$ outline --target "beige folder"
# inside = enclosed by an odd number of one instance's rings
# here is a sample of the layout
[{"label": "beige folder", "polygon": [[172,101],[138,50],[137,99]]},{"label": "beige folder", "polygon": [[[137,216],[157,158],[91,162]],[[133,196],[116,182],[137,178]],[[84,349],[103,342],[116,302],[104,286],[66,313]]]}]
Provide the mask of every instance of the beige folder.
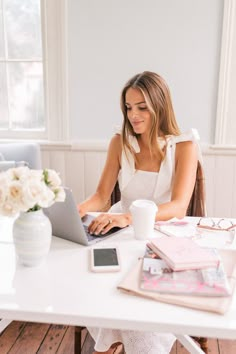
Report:
[{"label": "beige folder", "polygon": [[197,296],[182,295],[164,294],[152,292],[141,290],[139,287],[141,267],[142,267],[142,259],[139,259],[136,265],[130,270],[125,278],[121,282],[117,288],[127,293],[132,295],[136,295],[150,299],[171,304],[207,311],[223,314],[227,311],[230,305],[234,291],[236,280],[236,250],[221,250],[220,253],[229,281],[232,291],[232,295],[227,297]]}]

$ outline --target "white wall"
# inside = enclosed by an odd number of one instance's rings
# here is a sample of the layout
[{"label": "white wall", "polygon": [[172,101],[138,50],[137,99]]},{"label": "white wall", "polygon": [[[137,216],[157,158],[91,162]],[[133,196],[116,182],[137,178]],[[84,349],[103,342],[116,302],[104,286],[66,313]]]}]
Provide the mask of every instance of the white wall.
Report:
[{"label": "white wall", "polygon": [[187,130],[191,127],[196,127],[199,131],[203,142],[213,143],[215,126],[222,23],[223,13],[223,0],[93,0],[68,0],[69,93],[71,140],[98,140],[109,139],[113,131],[113,127],[121,122],[122,118],[119,107],[119,97],[121,89],[126,81],[134,74],[146,70],[156,71],[164,77],[170,86],[174,103],[177,118],[182,130]]}]

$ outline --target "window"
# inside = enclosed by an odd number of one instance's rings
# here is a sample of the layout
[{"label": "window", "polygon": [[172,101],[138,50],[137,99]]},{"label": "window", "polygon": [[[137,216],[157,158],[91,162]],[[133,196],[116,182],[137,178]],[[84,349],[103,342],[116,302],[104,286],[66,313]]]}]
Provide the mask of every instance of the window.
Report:
[{"label": "window", "polygon": [[67,112],[66,61],[66,48],[65,44],[66,32],[66,11],[65,0],[0,0],[0,121],[0,134],[2,138],[21,138],[59,140],[65,140],[67,136],[66,110]]}]

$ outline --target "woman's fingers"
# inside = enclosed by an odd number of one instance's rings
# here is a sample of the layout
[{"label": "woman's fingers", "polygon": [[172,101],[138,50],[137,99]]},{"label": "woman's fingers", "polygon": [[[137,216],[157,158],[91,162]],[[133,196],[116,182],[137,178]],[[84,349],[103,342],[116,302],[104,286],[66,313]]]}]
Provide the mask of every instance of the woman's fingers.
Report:
[{"label": "woman's fingers", "polygon": [[118,227],[123,228],[129,225],[130,223],[128,216],[127,215],[129,214],[100,214],[99,216],[92,221],[88,228],[89,233],[97,235],[102,234],[102,235],[106,233],[111,229],[114,227]]},{"label": "woman's fingers", "polygon": [[115,226],[113,220],[110,218],[109,217],[108,223],[101,232],[102,235],[107,233],[109,230]]},{"label": "woman's fingers", "polygon": [[98,235],[100,234],[104,234],[108,231],[113,227],[114,227],[113,220],[111,216],[111,215],[106,214],[102,214],[100,215],[92,221],[88,228],[88,231],[92,234]]}]

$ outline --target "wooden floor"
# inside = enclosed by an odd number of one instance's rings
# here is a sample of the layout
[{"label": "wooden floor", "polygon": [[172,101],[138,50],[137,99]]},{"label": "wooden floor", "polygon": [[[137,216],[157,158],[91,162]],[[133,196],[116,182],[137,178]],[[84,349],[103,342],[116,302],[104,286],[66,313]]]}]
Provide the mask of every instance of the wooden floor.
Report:
[{"label": "wooden floor", "polygon": [[[0,334],[0,354],[40,354],[45,353],[51,354],[55,353],[60,354],[74,354],[74,327],[59,325],[53,325],[14,321]],[[236,354],[236,341],[224,340],[219,340],[209,339],[209,354]],[[92,354],[94,342],[85,328],[82,332],[82,354]],[[189,352],[183,348],[181,344],[177,341],[172,349],[171,354],[186,354]]]}]

